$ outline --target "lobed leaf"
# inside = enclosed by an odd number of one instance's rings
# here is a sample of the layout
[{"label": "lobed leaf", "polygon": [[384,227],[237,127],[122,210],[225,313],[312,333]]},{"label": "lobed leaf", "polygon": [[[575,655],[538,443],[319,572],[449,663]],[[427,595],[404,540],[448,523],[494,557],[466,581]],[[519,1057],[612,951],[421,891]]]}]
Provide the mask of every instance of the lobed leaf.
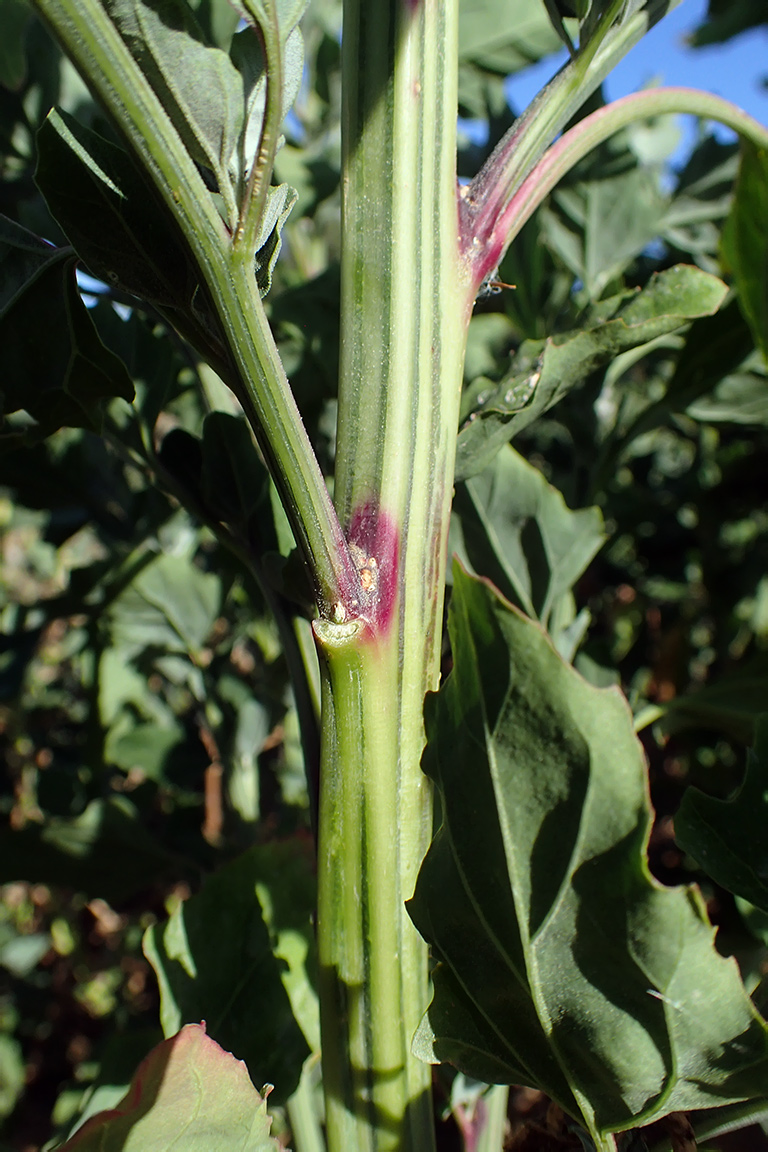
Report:
[{"label": "lobed leaf", "polygon": [[551,632],[550,619],[605,540],[602,515],[597,507],[572,511],[568,509],[560,492],[549,484],[541,473],[510,446],[506,444],[483,472],[458,486],[454,502],[451,546],[465,565],[493,580],[502,593]]},{"label": "lobed leaf", "polygon": [[416,1053],[429,1060],[447,1060],[477,1079],[538,1086],[587,1127],[599,1147],[611,1148],[610,1134],[671,1113],[764,1095],[768,1077],[768,1029],[747,997],[735,961],[718,955],[701,900],[695,889],[663,889],[649,874],[645,853],[651,820],[643,756],[626,702],[616,689],[595,689],[561,660],[540,628],[502,600],[488,584],[472,578],[456,567],[449,622],[454,665],[439,693],[427,698],[425,770],[441,790],[443,822],[424,863],[409,910],[440,962],[434,974],[434,998],[415,1040]]},{"label": "lobed leaf", "polygon": [[726,286],[717,278],[694,267],[680,265],[655,275],[644,289],[600,304],[600,320],[587,327],[549,338],[535,357],[524,344],[513,365],[511,372],[460,430],[457,447],[456,480],[465,480],[483,470],[501,446],[546,411],[569,391],[584,382],[589,374],[623,352],[674,331],[693,318],[715,314],[727,293]]},{"label": "lobed leaf", "polygon": [[60,1146],[60,1152],[182,1152],[278,1152],[279,1145],[270,1135],[271,1119],[266,1112],[266,1096],[260,1096],[251,1082],[244,1066],[207,1036],[204,1024],[190,1024],[181,1029],[177,1035],[158,1044],[139,1065],[126,1095],[118,1104],[89,1118],[65,1144]]}]

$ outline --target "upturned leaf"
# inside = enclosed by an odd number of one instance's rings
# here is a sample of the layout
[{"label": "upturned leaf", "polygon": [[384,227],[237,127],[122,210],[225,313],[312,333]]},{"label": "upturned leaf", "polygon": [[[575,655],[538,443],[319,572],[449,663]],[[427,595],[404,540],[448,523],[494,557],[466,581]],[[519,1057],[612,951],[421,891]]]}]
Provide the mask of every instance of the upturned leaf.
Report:
[{"label": "upturned leaf", "polygon": [[456,568],[449,621],[454,667],[439,693],[427,698],[424,769],[441,791],[443,822],[423,865],[409,910],[440,962],[434,974],[434,998],[415,1040],[415,1051],[427,1060],[446,1060],[485,1082],[525,1083],[544,1090],[586,1127],[599,1148],[614,1147],[609,1135],[668,1114],[763,1095],[768,1081],[768,1028],[749,1001],[734,960],[719,955],[697,890],[662,887],[650,877],[645,854],[651,822],[644,759],[626,702],[617,689],[596,689],[560,659],[542,630],[502,600],[489,585]]},{"label": "upturned leaf", "polygon": [[737,793],[727,801],[708,796],[697,789],[687,788],[675,820],[675,833],[677,841],[718,884],[768,913],[768,848],[765,831],[768,820],[768,715],[762,715],[755,725],[755,746],[748,753],[745,779]]},{"label": "upturned leaf", "polygon": [[44,437],[61,427],[81,427],[96,431],[101,429],[105,405],[116,396],[131,401],[134,388],[122,361],[103,345],[76,288],[75,261],[70,249],[55,248],[4,217],[0,217],[0,343],[3,349],[3,369],[0,384],[0,413],[6,415],[25,411],[36,423],[14,429],[2,437],[8,445]]},{"label": "upturned leaf", "polygon": [[255,1089],[244,1066],[206,1035],[205,1025],[196,1023],[182,1028],[177,1035],[158,1044],[139,1065],[126,1095],[117,1105],[93,1116],[60,1148],[60,1152],[182,1152],[278,1152],[278,1142],[270,1137],[271,1120],[266,1109],[266,1100]]},{"label": "upturned leaf", "polygon": [[501,446],[551,407],[569,391],[583,382],[594,371],[622,352],[639,346],[679,328],[691,319],[716,313],[728,290],[719,279],[694,267],[680,265],[655,275],[643,290],[600,303],[600,320],[584,328],[550,337],[543,346],[523,345],[510,373],[471,416],[459,433],[457,449],[456,479],[466,479],[483,470]]}]

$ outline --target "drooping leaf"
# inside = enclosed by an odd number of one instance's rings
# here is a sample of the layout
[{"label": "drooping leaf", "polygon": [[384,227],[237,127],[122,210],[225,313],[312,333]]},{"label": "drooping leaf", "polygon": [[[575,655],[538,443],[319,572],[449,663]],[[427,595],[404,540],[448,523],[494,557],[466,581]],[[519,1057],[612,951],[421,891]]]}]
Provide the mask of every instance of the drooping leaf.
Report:
[{"label": "drooping leaf", "polygon": [[4,352],[0,386],[0,411],[5,415],[25,410],[38,424],[29,430],[30,438],[45,436],[63,426],[100,430],[106,403],[117,396],[131,401],[134,388],[122,362],[102,344],[91,319],[80,298],[75,278],[75,263],[70,251],[49,245],[6,218],[0,216],[0,343]]},{"label": "drooping leaf", "polygon": [[452,528],[451,549],[476,572],[490,578],[505,596],[551,631],[550,619],[556,607],[571,589],[604,541],[602,514],[596,507],[574,511],[568,509],[561,494],[547,482],[542,474],[507,444],[497,454],[489,467],[457,488],[454,504],[456,520]]},{"label": "drooping leaf", "polygon": [[279,1145],[269,1134],[272,1120],[267,1113],[267,1100],[256,1091],[244,1066],[206,1035],[205,1024],[189,1024],[153,1049],[140,1065],[123,1100],[111,1108],[91,1116],[61,1148],[60,1152],[186,1152],[278,1152]]},{"label": "drooping leaf", "polygon": [[687,788],[675,819],[675,835],[679,844],[718,884],[768,913],[768,842],[765,835],[768,822],[768,715],[763,714],[755,724],[755,747],[748,752],[746,772],[742,785],[730,800],[722,800],[709,796],[694,788]]},{"label": "drooping leaf", "polygon": [[274,1083],[276,1096],[281,1102],[295,1089],[308,1049],[294,1017],[281,977],[282,965],[276,957],[257,891],[264,878],[264,854],[255,847],[208,878],[200,893],[178,906],[165,925],[152,927],[145,936],[144,952],[157,973],[161,992],[161,1020],[165,1035],[173,1035],[184,1022],[206,1019],[211,1036],[245,1062],[254,1081]]},{"label": "drooping leaf", "polygon": [[588,377],[590,373],[622,352],[639,346],[679,328],[691,319],[716,313],[728,290],[719,279],[694,267],[677,266],[653,277],[648,285],[639,292],[603,303],[600,320],[591,326],[549,338],[543,346],[523,345],[508,375],[469,419],[459,432],[457,450],[456,479],[466,479],[483,470],[500,447]]},{"label": "drooping leaf", "polygon": [[758,149],[749,142],[745,142],[732,210],[722,234],[723,258],[734,274],[740,303],[752,331],[756,343],[768,361],[768,233],[764,224],[768,218],[768,151]]},{"label": "drooping leaf", "polygon": [[651,820],[643,756],[625,700],[616,689],[595,689],[561,660],[540,628],[456,566],[450,616],[454,669],[438,694],[427,698],[425,770],[441,790],[443,823],[422,868],[410,911],[441,962],[434,974],[434,998],[414,1043],[422,1058],[449,1061],[468,1074],[487,1081],[528,1084],[545,1090],[607,1147],[607,1135],[666,1114],[762,1095],[768,1078],[768,1029],[750,1003],[734,961],[718,955],[700,897],[691,889],[661,887],[650,877],[645,854]]}]

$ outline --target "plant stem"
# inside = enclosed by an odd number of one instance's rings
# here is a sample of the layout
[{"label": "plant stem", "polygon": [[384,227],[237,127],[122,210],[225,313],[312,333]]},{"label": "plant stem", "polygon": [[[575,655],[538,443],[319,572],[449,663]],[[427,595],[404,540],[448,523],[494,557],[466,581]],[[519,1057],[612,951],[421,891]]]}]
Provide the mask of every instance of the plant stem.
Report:
[{"label": "plant stem", "polygon": [[[242,404],[280,492],[296,538],[313,577],[321,612],[331,612],[349,575],[350,561],[337,517],[275,346],[255,279],[253,254],[231,244],[233,240],[181,139],[103,5],[96,0],[35,0],[36,7],[101,101],[155,185],[184,238],[217,314],[227,345],[225,378]],[[189,301],[190,314],[194,314],[194,299]]]},{"label": "plant stem", "polygon": [[410,1055],[411,1038],[428,1001],[427,950],[404,910],[431,834],[431,794],[419,764],[423,743],[422,699],[438,680],[446,543],[464,347],[472,297],[458,251],[455,165],[457,0],[347,0],[344,11],[343,70],[343,168],[342,335],[335,503],[348,538],[360,555],[358,587],[349,590],[346,622],[314,626],[324,665],[320,817],[318,937],[321,969],[321,1015],[329,1152],[426,1152],[434,1145],[429,1068]]},{"label": "plant stem", "polygon": [[[768,148],[768,129],[732,103],[716,95],[693,89],[670,87],[651,89],[621,98],[587,116],[553,144],[509,199],[504,209],[496,217],[490,229],[494,258],[507,247],[536,209],[568,171],[594,148],[631,123],[663,115],[688,114],[719,121],[762,148]],[[485,273],[485,259],[475,271],[475,281],[479,283]]]}]

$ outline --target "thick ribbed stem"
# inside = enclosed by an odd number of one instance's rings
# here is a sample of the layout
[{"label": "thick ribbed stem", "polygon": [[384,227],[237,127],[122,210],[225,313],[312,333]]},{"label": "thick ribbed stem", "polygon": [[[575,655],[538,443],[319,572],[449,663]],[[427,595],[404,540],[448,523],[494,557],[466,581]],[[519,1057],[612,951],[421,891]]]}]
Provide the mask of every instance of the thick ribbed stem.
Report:
[{"label": "thick ribbed stem", "polygon": [[315,626],[325,668],[319,871],[319,933],[324,1075],[330,1152],[427,1152],[433,1142],[429,1070],[410,1054],[411,1038],[428,1001],[427,953],[405,910],[431,831],[431,796],[421,769],[423,698],[438,680],[446,544],[463,354],[471,302],[468,278],[459,259],[455,169],[457,0],[346,0],[343,49],[344,96],[342,342],[335,503],[359,569],[359,584],[343,607],[344,623]]}]

